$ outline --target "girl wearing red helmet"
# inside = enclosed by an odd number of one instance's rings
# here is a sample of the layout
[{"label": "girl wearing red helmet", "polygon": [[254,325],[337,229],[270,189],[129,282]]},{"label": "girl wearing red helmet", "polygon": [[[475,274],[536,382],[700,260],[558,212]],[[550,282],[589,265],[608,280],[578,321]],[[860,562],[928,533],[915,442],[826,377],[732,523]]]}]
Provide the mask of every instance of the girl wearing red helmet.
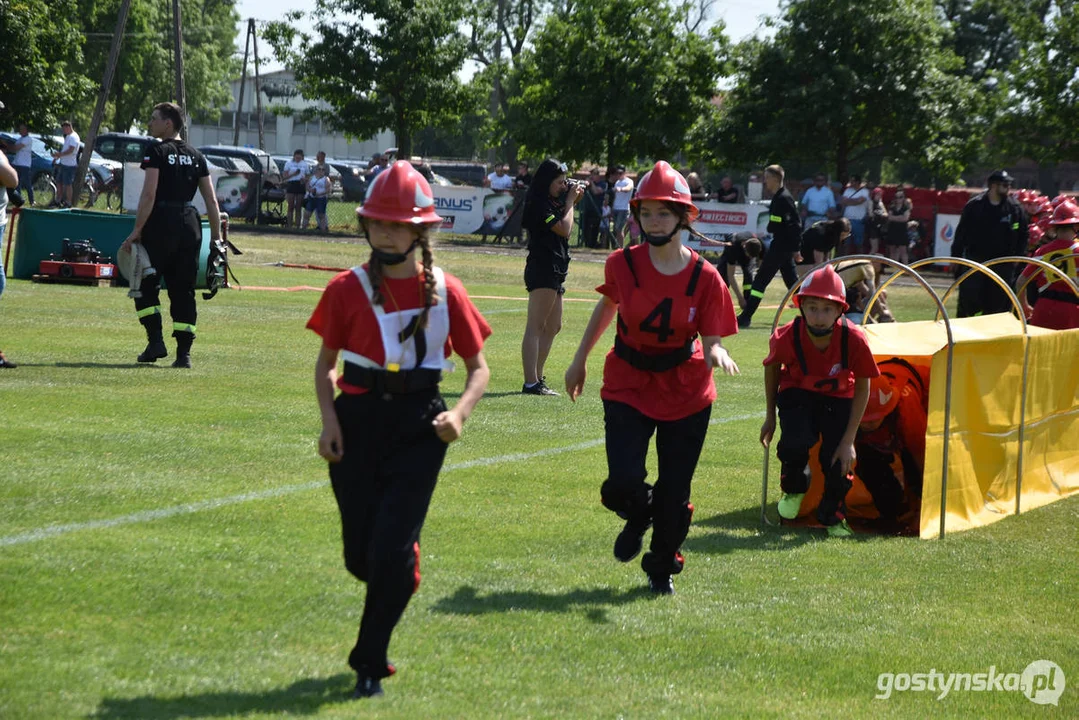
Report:
[{"label": "girl wearing red helmet", "polygon": [[[463,424],[486,389],[489,373],[481,348],[491,331],[459,281],[433,264],[429,235],[441,221],[434,209],[434,196],[426,180],[407,161],[398,161],[374,178],[358,216],[371,250],[370,262],[332,278],[306,326],[323,338],[315,370],[315,388],[323,424],[318,453],[329,462],[330,477],[341,518],[345,565],[349,572],[368,585],[358,638],[348,661],[357,674],[355,698],[382,694],[380,680],[395,672],[386,657],[391,634],[419,583],[419,537],[448,444],[460,437]],[[462,358],[467,369],[465,388],[457,404],[448,410],[438,390],[442,367],[452,348]],[[338,357],[344,360],[343,372],[337,373]],[[341,393],[333,398],[335,384]]]},{"label": "girl wearing red helmet", "polygon": [[794,300],[802,316],[776,329],[770,339],[769,355],[763,361],[765,368],[766,418],[759,435],[762,445],[769,447],[776,428],[776,412],[778,408],[781,436],[776,451],[781,464],[781,496],[778,513],[785,519],[796,519],[810,483],[809,452],[820,438],[820,465],[824,473],[824,493],[817,510],[817,518],[833,536],[846,537],[852,534],[845,518],[845,497],[852,485],[849,478],[855,456],[854,441],[868,399],[870,379],[880,374],[862,330],[842,316],[848,308],[844,283],[832,265],[828,265],[806,276]]},{"label": "girl wearing red helmet", "polygon": [[[600,395],[604,405],[608,476],[601,489],[602,504],[626,521],[613,546],[616,559],[627,563],[640,552],[644,533],[653,526],[650,548],[640,562],[653,593],[673,594],[672,575],[681,572],[685,561],[679,550],[688,533],[693,507],[690,501],[691,480],[705,439],[712,404],[717,396],[712,372],[717,366],[729,375],[739,372],[720,339],[738,332],[730,292],[714,267],[681,243],[681,234],[697,216],[686,179],[663,160],[642,178],[631,207],[646,243],[614,251],[606,260],[604,284],[596,289],[602,296],[591,317],[575,357],[565,374],[566,392],[574,402],[583,392],[588,354],[617,315],[617,331],[613,348],[606,356]],[[654,487],[645,482],[647,446],[655,433],[659,472]]]},{"label": "girl wearing red helmet", "polygon": [[[1026,265],[1020,276],[1020,283],[1027,278],[1036,275],[1032,283],[1038,290],[1037,299],[1031,311],[1028,293],[1023,293],[1020,298],[1023,309],[1032,324],[1050,329],[1069,329],[1079,327],[1079,299],[1065,282],[1032,265]],[[1070,200],[1058,204],[1053,213],[1050,225],[1054,231],[1054,239],[1042,245],[1034,254],[1034,258],[1046,261],[1058,267],[1074,280],[1079,282],[1078,259],[1074,255],[1079,252],[1079,206]]]}]

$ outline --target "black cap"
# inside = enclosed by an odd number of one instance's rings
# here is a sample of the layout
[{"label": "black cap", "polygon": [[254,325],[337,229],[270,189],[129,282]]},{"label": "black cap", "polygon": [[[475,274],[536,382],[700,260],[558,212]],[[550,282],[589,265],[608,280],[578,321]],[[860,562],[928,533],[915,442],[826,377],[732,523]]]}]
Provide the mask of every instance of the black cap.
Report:
[{"label": "black cap", "polygon": [[1014,179],[1006,170],[1001,169],[993,172],[988,179],[988,184],[1001,183],[1011,184]]}]

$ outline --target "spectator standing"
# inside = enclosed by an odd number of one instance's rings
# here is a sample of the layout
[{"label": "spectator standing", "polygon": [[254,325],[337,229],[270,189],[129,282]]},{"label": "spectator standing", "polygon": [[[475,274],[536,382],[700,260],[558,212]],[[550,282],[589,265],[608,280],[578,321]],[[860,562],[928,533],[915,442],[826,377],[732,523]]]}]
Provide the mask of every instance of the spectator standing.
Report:
[{"label": "spectator standing", "polygon": [[822,173],[818,173],[814,178],[814,185],[806,190],[802,198],[800,211],[803,219],[803,227],[807,229],[811,227],[816,223],[832,218],[838,209],[833,191],[826,184],[826,176]]},{"label": "spectator standing", "polygon": [[844,209],[843,216],[850,221],[851,231],[848,246],[850,251],[855,253],[862,252],[864,247],[866,219],[869,213],[871,200],[869,190],[863,185],[861,177],[853,174],[848,185],[844,190],[840,202]]},{"label": "spectator standing", "polygon": [[311,214],[315,214],[316,218],[317,229],[324,233],[328,232],[327,205],[331,186],[331,182],[327,176],[323,165],[316,165],[313,176],[308,180],[306,195],[304,201],[304,209],[302,226],[306,231]]},{"label": "spectator standing", "polygon": [[28,126],[22,122],[18,127],[18,138],[12,143],[5,143],[5,146],[15,153],[11,163],[18,177],[17,190],[24,194],[32,207],[36,204],[32,184],[32,140],[28,133]]},{"label": "spectator standing", "polygon": [[[988,189],[972,198],[965,206],[955,233],[952,249],[954,256],[978,262],[984,262],[995,258],[1025,254],[1028,233],[1026,216],[1017,200],[1008,194],[1013,179],[1005,170],[997,170],[988,177]],[[975,273],[960,285],[957,312],[959,318],[1010,311],[1013,307],[1007,293],[990,278],[980,273]],[[997,266],[992,269],[1011,286],[1016,270],[1010,266]],[[955,271],[957,277],[965,273],[967,268],[959,266]]]},{"label": "spectator standing", "polygon": [[732,204],[744,203],[744,196],[740,188],[734,185],[730,176],[724,176],[721,180],[720,187],[716,198],[718,202]]},{"label": "spectator standing", "polygon": [[513,183],[513,189],[517,191],[525,191],[532,185],[532,176],[529,170],[529,166],[527,162],[520,162],[518,165],[518,170]]},{"label": "spectator standing", "polygon": [[60,150],[52,153],[56,165],[57,203],[60,207],[71,207],[73,203],[73,188],[78,159],[80,140],[79,136],[73,129],[71,122],[65,120],[61,125],[64,141]]},{"label": "spectator standing", "polygon": [[690,172],[685,178],[690,190],[691,198],[695,201],[702,201],[709,199],[709,193],[703,184],[697,172]]},{"label": "spectator standing", "polygon": [[388,167],[388,157],[384,154],[379,154],[375,159],[375,164],[368,171],[368,182],[373,181],[378,175],[381,172]]},{"label": "spectator standing", "polygon": [[883,201],[883,188],[877,187],[871,191],[870,213],[867,219],[866,234],[870,254],[878,254],[880,250],[880,241],[885,231],[888,218],[888,211]]},{"label": "spectator standing", "polygon": [[623,247],[625,230],[629,215],[629,206],[634,187],[633,179],[627,178],[623,164],[615,167],[615,179],[613,185],[612,215],[613,225],[612,230],[617,247]]},{"label": "spectator standing", "polygon": [[312,171],[310,165],[304,158],[304,153],[302,149],[296,149],[293,158],[285,163],[282,171],[283,179],[286,185],[287,217],[287,226],[298,228],[301,226],[301,217],[306,183]]},{"label": "spectator standing", "polygon": [[910,220],[912,208],[912,202],[906,196],[903,188],[898,188],[892,202],[889,204],[885,237],[888,255],[892,259],[905,264],[909,264],[908,247],[908,235],[907,224]]},{"label": "spectator standing", "polygon": [[484,181],[484,186],[489,188],[496,192],[507,192],[512,191],[515,179],[508,175],[506,164],[497,164],[492,173],[488,174]]},{"label": "spectator standing", "polygon": [[[0,187],[7,188],[15,188],[19,181],[19,177],[14,168],[9,163],[5,154],[0,153]],[[0,191],[0,239],[5,235],[7,219],[7,206],[8,200],[6,191]],[[7,359],[2,351],[0,351],[0,368],[9,369],[17,368],[17,364]],[[0,296],[2,296],[6,283],[6,276],[2,262],[2,256],[0,256]],[[0,102],[0,111],[4,106]]]},{"label": "spectator standing", "polygon": [[584,245],[590,248],[599,247],[598,236],[603,212],[604,197],[607,191],[607,183],[601,176],[598,168],[593,168],[590,172],[588,185],[581,204],[581,215],[583,238]]}]

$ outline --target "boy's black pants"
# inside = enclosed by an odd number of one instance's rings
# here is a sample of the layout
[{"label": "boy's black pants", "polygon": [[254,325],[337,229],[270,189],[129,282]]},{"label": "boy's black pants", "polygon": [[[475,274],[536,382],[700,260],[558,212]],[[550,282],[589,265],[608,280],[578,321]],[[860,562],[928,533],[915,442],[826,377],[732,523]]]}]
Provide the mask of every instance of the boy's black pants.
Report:
[{"label": "boy's black pants", "polygon": [[809,452],[820,438],[819,462],[824,474],[824,492],[817,511],[817,520],[826,526],[835,525],[845,518],[845,498],[852,485],[850,480],[832,460],[848,424],[852,408],[852,399],[829,396],[799,388],[788,388],[777,395],[777,404],[781,435],[777,447],[777,456],[781,463],[781,487],[784,493],[802,494],[808,491],[810,483]]}]

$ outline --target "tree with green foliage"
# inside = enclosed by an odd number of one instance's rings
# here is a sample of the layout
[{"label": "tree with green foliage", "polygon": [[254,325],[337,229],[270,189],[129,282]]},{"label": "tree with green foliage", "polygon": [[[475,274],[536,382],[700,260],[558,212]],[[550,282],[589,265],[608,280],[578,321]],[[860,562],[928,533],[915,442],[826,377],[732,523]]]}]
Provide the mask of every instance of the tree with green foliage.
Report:
[{"label": "tree with green foliage", "polygon": [[962,61],[949,47],[949,29],[938,14],[933,0],[912,0],[902,3],[865,3],[860,0],[790,0],[781,17],[770,22],[776,32],[772,38],[741,43],[734,57],[735,84],[718,110],[693,130],[694,147],[717,164],[751,166],[770,161],[796,161],[834,168],[839,178],[847,178],[851,168],[874,154],[916,162],[941,183],[955,179],[978,150],[983,135],[978,123],[978,93],[972,80],[961,73]]},{"label": "tree with green foliage", "polygon": [[1052,174],[1056,164],[1065,161],[1079,161],[1079,15],[1076,0],[1029,0],[1014,7],[1010,17],[1015,32],[1020,41],[1018,54],[1009,70],[1007,106],[1000,114],[993,130],[995,143],[1012,156],[1031,158],[1040,164],[1042,173],[1039,183],[1045,191],[1056,192]]},{"label": "tree with green foliage", "polygon": [[515,78],[519,92],[510,99],[505,122],[509,135],[532,155],[551,154],[572,162],[603,158],[609,163],[624,162],[640,157],[671,157],[684,148],[686,133],[714,96],[721,64],[729,45],[719,22],[705,36],[686,29],[687,8],[649,0],[578,0],[547,16],[531,50],[523,54]]},{"label": "tree with green foliage", "polygon": [[467,54],[467,41],[457,28],[465,13],[460,0],[315,0],[315,35],[297,32],[291,23],[301,15],[294,12],[284,21],[268,24],[264,33],[279,60],[294,71],[304,97],[326,101],[332,109],[322,114],[332,125],[351,137],[367,138],[388,127],[395,132],[399,154],[406,157],[412,154],[412,135],[430,126],[451,127],[457,122],[470,97],[457,76]]},{"label": "tree with green foliage", "polygon": [[[126,132],[133,123],[145,125],[155,103],[175,99],[173,38],[172,31],[173,17],[171,3],[157,0],[132,0],[116,72],[107,102],[107,120],[117,131]],[[182,0],[181,7],[183,30],[183,52],[187,113],[191,115],[218,110],[230,101],[229,81],[240,74],[239,60],[235,56],[236,25],[239,19],[234,0]],[[77,0],[87,42],[87,62],[83,70],[98,87],[104,74],[108,52],[121,0]],[[86,102],[86,117],[93,108],[92,95]]]},{"label": "tree with green foliage", "polygon": [[7,106],[6,117],[0,117],[0,127],[25,121],[33,130],[47,130],[57,126],[60,120],[83,98],[93,92],[94,84],[86,77],[83,66],[83,41],[75,0],[20,0],[16,2],[0,1],[0,36],[3,40],[3,56],[5,71],[0,74],[0,98]]}]

